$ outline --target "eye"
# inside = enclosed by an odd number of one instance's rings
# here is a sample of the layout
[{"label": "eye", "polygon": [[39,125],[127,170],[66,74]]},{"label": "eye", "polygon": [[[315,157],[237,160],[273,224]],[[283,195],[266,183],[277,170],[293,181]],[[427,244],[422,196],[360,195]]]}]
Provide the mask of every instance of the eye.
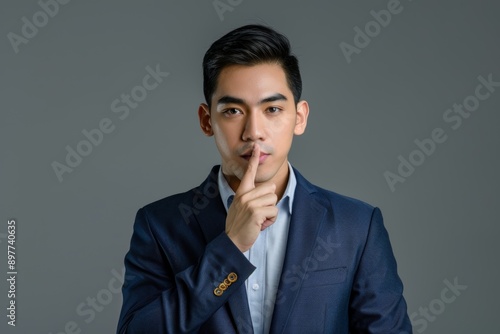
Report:
[{"label": "eye", "polygon": [[235,114],[241,113],[241,111],[235,108],[231,108],[224,110],[223,113],[224,114],[228,116],[237,115]]},{"label": "eye", "polygon": [[273,114],[277,113],[281,111],[281,109],[277,107],[270,107],[267,109],[269,113]]}]

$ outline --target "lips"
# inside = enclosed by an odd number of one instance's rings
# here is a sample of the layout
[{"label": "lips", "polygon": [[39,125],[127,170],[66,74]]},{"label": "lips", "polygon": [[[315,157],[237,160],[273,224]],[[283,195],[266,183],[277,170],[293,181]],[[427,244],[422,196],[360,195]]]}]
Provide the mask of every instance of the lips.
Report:
[{"label": "lips", "polygon": [[[249,159],[252,155],[252,153],[253,149],[250,149],[248,150],[242,154],[240,156],[246,159]],[[260,157],[264,156],[265,155],[269,155],[268,153],[261,151],[260,153]]]},{"label": "lips", "polygon": [[[267,158],[270,154],[262,152],[261,151],[259,159],[259,163],[263,163]],[[251,157],[251,153],[249,154],[245,154],[241,155],[242,158],[248,161]]]},{"label": "lips", "polygon": [[[259,145],[260,151],[259,162],[260,164],[264,162],[270,154],[265,151],[262,150],[265,148]],[[239,156],[247,161],[249,161],[252,155],[253,149],[253,147],[250,147]]]}]

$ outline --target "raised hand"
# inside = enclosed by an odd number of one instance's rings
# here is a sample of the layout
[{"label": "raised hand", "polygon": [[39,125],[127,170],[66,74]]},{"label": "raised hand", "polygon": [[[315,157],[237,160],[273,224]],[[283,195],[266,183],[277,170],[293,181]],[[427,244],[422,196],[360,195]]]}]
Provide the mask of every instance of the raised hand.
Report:
[{"label": "raised hand", "polygon": [[260,147],[255,143],[252,152],[252,156],[250,157],[247,169],[241,180],[227,215],[226,222],[226,233],[236,246],[243,252],[249,249],[255,242],[260,232],[274,223],[277,217],[278,212],[278,208],[276,207],[277,197],[275,193],[276,187],[275,183],[262,183],[255,187],[255,180],[259,163],[260,151]]}]

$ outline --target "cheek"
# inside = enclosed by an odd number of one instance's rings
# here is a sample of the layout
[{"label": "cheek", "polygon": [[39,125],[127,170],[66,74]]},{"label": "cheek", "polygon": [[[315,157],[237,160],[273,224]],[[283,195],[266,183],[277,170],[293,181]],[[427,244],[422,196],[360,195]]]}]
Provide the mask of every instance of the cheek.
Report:
[{"label": "cheek", "polygon": [[236,135],[234,129],[223,128],[219,126],[217,126],[213,128],[214,130],[214,135],[216,143],[219,149],[221,154],[229,155],[234,147],[237,140]]},{"label": "cheek", "polygon": [[272,123],[272,127],[269,127],[268,132],[271,135],[276,146],[286,146],[290,145],[293,135],[295,127],[295,122],[291,119],[279,119]]}]

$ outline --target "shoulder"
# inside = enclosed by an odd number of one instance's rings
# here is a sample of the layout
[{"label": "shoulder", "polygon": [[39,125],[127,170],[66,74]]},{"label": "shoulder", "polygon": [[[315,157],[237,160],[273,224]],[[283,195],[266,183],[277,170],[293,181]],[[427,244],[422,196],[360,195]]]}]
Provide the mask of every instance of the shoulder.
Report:
[{"label": "shoulder", "polygon": [[336,206],[340,206],[349,208],[353,208],[372,211],[375,207],[366,202],[359,199],[344,195],[331,190],[329,190],[314,184],[309,181],[294,167],[294,172],[297,182],[297,186],[303,188],[307,192],[314,196],[318,200],[324,203],[328,202]]},{"label": "shoulder", "polygon": [[208,200],[219,196],[219,193],[217,183],[217,175],[219,167],[218,165],[213,167],[210,173],[200,185],[186,191],[170,195],[145,205],[142,209],[148,213],[155,214],[171,215],[176,213],[185,206],[190,207],[195,210],[204,204]]},{"label": "shoulder", "polygon": [[151,229],[166,232],[175,230],[192,232],[192,230],[197,228],[198,224],[194,224],[201,216],[205,217],[214,215],[223,209],[217,184],[217,176],[219,165],[213,167],[210,173],[200,185],[187,191],[170,195],[150,203],[139,209],[137,216],[143,218],[142,220],[149,225]]},{"label": "shoulder", "polygon": [[193,188],[185,192],[170,195],[145,205],[141,209],[147,214],[156,216],[160,214],[164,215],[171,216],[178,210],[179,206],[181,206],[192,201],[197,188]]},{"label": "shoulder", "polygon": [[294,172],[297,179],[297,187],[301,187],[305,191],[309,193],[313,199],[325,207],[338,218],[346,219],[350,221],[369,221],[374,213],[378,208],[362,200],[341,194],[324,188],[311,183],[299,172],[294,167]]}]

